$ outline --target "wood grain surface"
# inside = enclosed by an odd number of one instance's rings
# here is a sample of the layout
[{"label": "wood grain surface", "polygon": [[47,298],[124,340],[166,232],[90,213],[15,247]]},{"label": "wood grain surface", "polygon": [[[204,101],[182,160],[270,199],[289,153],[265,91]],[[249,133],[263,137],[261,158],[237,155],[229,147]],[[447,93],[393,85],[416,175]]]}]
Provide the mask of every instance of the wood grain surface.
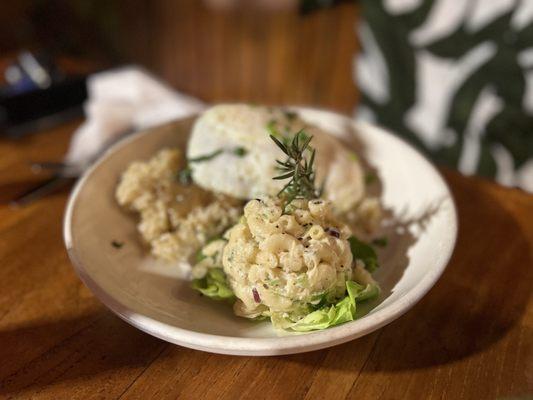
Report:
[{"label": "wood grain surface", "polygon": [[[311,105],[339,110],[348,113],[353,111],[359,97],[354,83],[352,69],[359,46],[356,33],[359,9],[355,2],[347,3],[304,16],[296,13],[296,1],[280,0],[236,0],[237,7],[214,10],[206,7],[207,1],[189,0],[142,0],[133,2],[124,0],[125,6],[120,8],[122,29],[120,41],[123,57],[130,61],[140,63],[183,91],[208,102],[233,101],[243,100],[257,103]],[[266,5],[271,2],[288,5],[275,7]],[[217,3],[233,3],[229,1],[218,0]],[[263,6],[251,6],[255,3],[263,3]]]},{"label": "wood grain surface", "polygon": [[[0,396],[7,398],[151,398],[280,398],[284,399],[313,398],[344,399],[407,398],[486,399],[533,394],[533,305],[531,299],[533,280],[531,245],[533,241],[533,198],[520,191],[502,188],[480,179],[462,177],[446,170],[445,176],[453,191],[459,209],[460,229],[456,251],[444,275],[424,299],[404,316],[373,334],[334,348],[299,355],[261,358],[223,356],[200,352],[165,343],[135,329],[116,317],[98,302],[76,277],[63,247],[61,225],[67,192],[61,192],[22,209],[0,204]],[[4,198],[36,179],[26,166],[29,159],[60,159],[75,123],[44,134],[33,136],[16,143],[0,141],[0,192]]]},{"label": "wood grain surface", "polygon": [[[7,201],[39,179],[28,168],[29,161],[61,160],[77,122],[14,142],[0,138],[0,398],[79,399],[172,399],[466,399],[527,398],[533,394],[533,254],[533,197],[518,190],[502,188],[485,180],[463,177],[452,171],[443,171],[457,202],[460,224],[458,243],[449,266],[434,288],[408,313],[391,324],[367,336],[333,348],[299,355],[261,358],[223,356],[191,350],[162,342],[126,324],[100,304],[75,275],[63,245],[61,228],[67,189],[26,207],[12,208]],[[182,89],[211,101],[231,100],[312,104],[350,113],[358,97],[350,80],[351,58],[356,46],[353,25],[357,12],[356,6],[346,5],[311,17],[303,22],[289,11],[266,16],[268,23],[249,21],[233,14],[212,15],[190,3],[186,11],[197,18],[191,21],[181,15],[181,2],[154,2],[161,7],[148,13],[149,26],[135,30],[131,36],[153,35],[153,54],[141,56],[145,42],[131,47],[132,60],[154,57],[144,63]],[[210,36],[202,36],[196,24],[212,17],[214,26],[205,27]],[[187,29],[189,37],[199,36],[195,42],[180,46],[182,30]],[[154,40],[174,28],[175,42]],[[224,57],[230,50],[239,55],[240,65]],[[170,21],[181,16],[187,28],[176,27]],[[205,64],[212,54],[220,54],[213,64]],[[257,36],[246,37],[252,29],[258,29]],[[155,34],[155,25],[165,33]],[[326,29],[338,25],[333,34]],[[244,28],[232,26],[238,20]]]}]

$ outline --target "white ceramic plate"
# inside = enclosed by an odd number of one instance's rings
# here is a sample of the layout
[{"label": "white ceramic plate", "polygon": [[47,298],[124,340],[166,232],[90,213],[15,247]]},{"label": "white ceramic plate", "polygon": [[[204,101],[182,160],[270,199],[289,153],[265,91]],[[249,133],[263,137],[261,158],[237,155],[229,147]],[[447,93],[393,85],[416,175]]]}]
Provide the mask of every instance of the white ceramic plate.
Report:
[{"label": "white ceramic plate", "polygon": [[[134,217],[121,211],[114,201],[114,188],[121,173],[133,160],[147,159],[159,149],[168,146],[185,146],[194,118],[186,119],[131,136],[112,147],[77,183],[67,207],[64,224],[64,238],[69,255],[80,278],[105,305],[127,322],[152,335],[172,343],[209,352],[242,355],[268,355],[304,352],[336,345],[365,335],[398,318],[426,294],[442,273],[453,251],[457,230],[456,210],[448,187],[433,166],[415,150],[398,138],[377,127],[357,122],[333,113],[309,109],[298,109],[302,117],[353,143],[371,166],[377,171],[381,186],[381,200],[393,218],[387,229],[390,244],[380,253],[381,267],[375,275],[383,289],[380,298],[366,308],[374,307],[367,315],[355,321],[322,331],[304,334],[280,334],[272,328],[269,322],[253,322],[234,316],[230,306],[200,296],[189,287],[184,266],[168,265],[154,260],[138,240]],[[111,245],[114,239],[125,243],[119,250]]]}]

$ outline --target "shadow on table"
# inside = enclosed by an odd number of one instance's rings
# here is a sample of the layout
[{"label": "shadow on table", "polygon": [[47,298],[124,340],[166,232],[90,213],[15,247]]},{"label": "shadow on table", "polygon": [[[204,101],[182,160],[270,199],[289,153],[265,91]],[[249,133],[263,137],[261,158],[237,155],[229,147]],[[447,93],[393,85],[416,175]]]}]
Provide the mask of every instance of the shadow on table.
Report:
[{"label": "shadow on table", "polygon": [[[524,312],[532,291],[533,279],[529,240],[513,217],[490,193],[471,186],[469,180],[456,178],[453,186],[459,213],[459,237],[453,258],[439,282],[420,303],[404,316],[372,335],[326,350],[297,355],[259,359],[250,363],[250,367],[270,363],[274,358],[278,364],[300,363],[325,369],[346,371],[363,369],[368,372],[411,370],[449,364],[483,351],[497,343],[517,324]],[[132,380],[166,349],[172,349],[173,365],[178,366],[181,357],[193,351],[176,346],[170,346],[133,328],[105,310],[79,318],[18,327],[0,332],[0,394],[16,394],[43,391],[48,387],[67,382],[75,382],[79,386],[81,379],[89,381],[94,377],[112,373],[132,374]],[[195,352],[195,358],[223,364],[231,357]],[[351,355],[364,354],[364,362],[356,365],[350,359]]]},{"label": "shadow on table", "polygon": [[[93,378],[125,369],[131,371],[132,377],[128,382],[135,378],[135,370],[142,371],[168,345],[128,325],[105,309],[95,313],[75,318],[40,324],[28,325],[0,331],[0,397],[7,394],[29,396],[37,392],[45,392],[46,388],[64,384],[64,382],[79,382],[82,378],[89,387]],[[127,379],[127,372],[122,372],[123,378]],[[97,383],[103,379],[95,379]]]},{"label": "shadow on table", "polygon": [[[488,191],[479,191],[479,186],[472,187],[468,180],[455,178],[454,192],[459,212],[459,236],[454,254],[447,269],[437,284],[420,303],[404,316],[374,334],[375,342],[370,351],[367,342],[356,340],[331,349],[322,367],[339,370],[345,369],[335,362],[341,354],[367,351],[369,355],[364,367],[366,372],[411,370],[449,364],[483,351],[500,341],[520,320],[529,301],[533,288],[533,272],[531,254],[531,243],[514,218]],[[300,356],[297,362],[306,362],[306,358]]]}]

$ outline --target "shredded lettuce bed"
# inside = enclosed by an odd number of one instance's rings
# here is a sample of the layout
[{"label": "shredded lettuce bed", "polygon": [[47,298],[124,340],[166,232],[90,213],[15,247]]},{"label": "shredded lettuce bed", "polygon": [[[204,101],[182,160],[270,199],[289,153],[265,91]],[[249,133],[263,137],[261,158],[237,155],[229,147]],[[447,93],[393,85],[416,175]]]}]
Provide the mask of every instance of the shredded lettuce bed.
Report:
[{"label": "shredded lettuce bed", "polygon": [[[380,290],[377,284],[368,284],[364,286],[353,281],[346,281],[346,296],[334,304],[329,305],[325,305],[320,308],[309,313],[302,318],[294,317],[287,313],[276,313],[270,316],[274,327],[280,329],[298,332],[305,332],[324,329],[354,320],[356,316],[357,303],[376,298],[379,294]],[[226,280],[226,276],[221,268],[211,268],[204,278],[193,280],[192,287],[206,296],[217,300],[234,299],[234,295]]]},{"label": "shredded lettuce bed", "polygon": [[317,310],[311,312],[302,318],[293,320],[289,314],[279,315],[272,315],[271,319],[274,326],[281,329],[299,332],[305,332],[315,330],[321,330],[347,322],[352,321],[356,318],[356,314],[357,303],[378,297],[380,290],[376,284],[368,284],[364,286],[353,281],[346,281],[347,295],[336,303],[331,305],[326,305]]},{"label": "shredded lettuce bed", "polygon": [[220,268],[210,268],[204,278],[200,279],[194,279],[192,282],[192,288],[199,291],[199,292],[208,297],[218,300],[230,299],[234,298],[234,294],[227,282],[225,272]]}]

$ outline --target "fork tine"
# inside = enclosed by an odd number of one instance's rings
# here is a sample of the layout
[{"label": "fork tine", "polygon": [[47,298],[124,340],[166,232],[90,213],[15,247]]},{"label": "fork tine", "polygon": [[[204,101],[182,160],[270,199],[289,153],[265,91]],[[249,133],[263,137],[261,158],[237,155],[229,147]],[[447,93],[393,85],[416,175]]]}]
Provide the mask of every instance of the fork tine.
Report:
[{"label": "fork tine", "polygon": [[11,201],[11,206],[20,206],[29,204],[44,197],[65,186],[69,183],[74,181],[75,179],[71,177],[67,177],[58,175],[55,175],[44,181],[29,189]]},{"label": "fork tine", "polygon": [[39,172],[43,170],[49,170],[58,171],[68,166],[66,164],[62,162],[32,162],[30,164],[32,171],[37,172]]}]

